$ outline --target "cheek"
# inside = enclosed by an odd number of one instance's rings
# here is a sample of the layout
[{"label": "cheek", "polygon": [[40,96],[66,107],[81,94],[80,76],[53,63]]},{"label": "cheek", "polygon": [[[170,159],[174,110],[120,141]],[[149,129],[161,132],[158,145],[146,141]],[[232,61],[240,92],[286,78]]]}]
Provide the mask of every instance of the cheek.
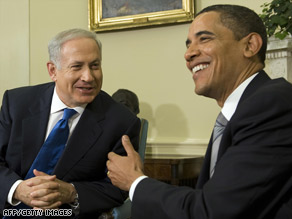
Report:
[{"label": "cheek", "polygon": [[95,73],[95,77],[94,75],[96,83],[100,83],[101,84],[103,80],[103,76],[102,71],[98,71],[100,72]]},{"label": "cheek", "polygon": [[98,78],[101,82],[103,79],[103,75],[101,71],[98,75]]}]

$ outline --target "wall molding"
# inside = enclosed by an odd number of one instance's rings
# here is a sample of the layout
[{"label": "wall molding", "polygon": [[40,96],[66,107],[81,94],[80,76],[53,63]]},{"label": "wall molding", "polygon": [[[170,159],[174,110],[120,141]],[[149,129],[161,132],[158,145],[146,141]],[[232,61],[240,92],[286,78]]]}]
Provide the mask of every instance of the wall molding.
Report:
[{"label": "wall molding", "polygon": [[284,58],[291,57],[292,55],[292,51],[272,51],[274,52],[270,52],[266,54],[266,58],[269,59],[273,59]]},{"label": "wall molding", "polygon": [[288,35],[285,39],[281,40],[274,37],[270,37],[268,40],[267,50],[266,57],[266,69],[271,78],[277,78],[282,77],[286,79],[291,82],[292,82],[292,37]]},{"label": "wall molding", "polygon": [[147,139],[146,153],[145,151],[146,156],[159,155],[179,155],[184,156],[201,155],[205,155],[205,154],[209,140],[210,139],[189,139],[181,141],[174,139],[169,139],[165,140],[161,139],[159,140],[151,139]]}]

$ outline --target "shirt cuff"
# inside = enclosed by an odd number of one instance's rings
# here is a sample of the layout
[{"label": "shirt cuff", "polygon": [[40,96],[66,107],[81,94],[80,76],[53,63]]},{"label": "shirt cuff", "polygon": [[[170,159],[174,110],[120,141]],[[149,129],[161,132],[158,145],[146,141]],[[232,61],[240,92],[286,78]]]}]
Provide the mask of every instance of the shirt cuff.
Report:
[{"label": "shirt cuff", "polygon": [[23,180],[17,180],[12,186],[10,190],[9,191],[7,199],[7,201],[10,205],[15,206],[21,203],[20,201],[13,200],[13,196],[15,191],[17,187]]},{"label": "shirt cuff", "polygon": [[136,179],[132,184],[129,191],[129,197],[132,202],[133,197],[136,187],[140,181],[141,181],[146,178],[148,178],[148,177],[144,175],[145,176],[141,176]]}]

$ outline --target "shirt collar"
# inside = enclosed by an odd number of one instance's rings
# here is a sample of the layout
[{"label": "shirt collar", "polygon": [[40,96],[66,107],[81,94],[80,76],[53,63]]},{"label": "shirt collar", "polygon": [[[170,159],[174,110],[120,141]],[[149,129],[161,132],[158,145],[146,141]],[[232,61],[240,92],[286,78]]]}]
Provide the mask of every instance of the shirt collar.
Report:
[{"label": "shirt collar", "polygon": [[224,104],[221,111],[222,113],[228,121],[230,120],[234,113],[236,109],[240,99],[244,91],[248,85],[254,78],[258,73],[257,73],[255,74],[254,74],[248,78],[243,82],[229,95]]},{"label": "shirt collar", "polygon": [[[56,91],[56,86],[54,89],[53,98],[52,96],[51,110],[51,114],[53,114],[57,112],[61,111],[66,108],[71,108],[69,107],[61,101],[61,100],[58,95]],[[81,115],[85,109],[85,108],[87,104],[83,104],[83,105],[72,108],[77,111],[79,115]]]}]

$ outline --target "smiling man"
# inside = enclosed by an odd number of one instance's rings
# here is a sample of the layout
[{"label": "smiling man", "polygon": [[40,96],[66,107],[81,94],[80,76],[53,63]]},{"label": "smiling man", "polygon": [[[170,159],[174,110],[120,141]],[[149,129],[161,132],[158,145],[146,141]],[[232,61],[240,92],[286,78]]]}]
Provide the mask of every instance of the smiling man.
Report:
[{"label": "smiling man", "polygon": [[[47,67],[50,76],[53,82],[39,85],[13,89],[5,92],[2,105],[0,117],[0,215],[4,212],[9,212],[8,209],[19,210],[26,208],[43,209],[60,209],[55,211],[55,216],[61,215],[63,207],[69,209],[67,216],[82,218],[97,218],[103,212],[121,204],[127,196],[125,192],[112,185],[107,176],[106,162],[108,153],[112,151],[121,155],[126,154],[121,142],[121,136],[126,133],[132,140],[137,150],[140,125],[140,120],[122,105],[118,104],[107,94],[102,89],[101,44],[94,33],[80,29],[71,29],[60,33],[50,41],[48,48],[50,57]],[[67,138],[61,137],[59,133],[65,133]],[[70,112],[71,117],[67,118],[67,112]],[[62,126],[57,124],[68,124]]]},{"label": "smiling man", "polygon": [[[292,85],[282,78],[271,80],[264,71],[267,42],[265,27],[257,14],[245,7],[233,5],[216,5],[205,8],[197,14],[190,27],[186,43],[187,49],[185,55],[186,64],[192,75],[196,93],[216,100],[221,109],[205,156],[205,160],[195,189],[184,187],[175,187],[147,177],[143,172],[143,166],[128,137],[123,136],[123,144],[128,156],[123,157],[111,152],[107,164],[111,181],[121,189],[129,190],[132,203],[132,219],[160,218],[185,219],[264,219],[268,218],[279,219],[288,219],[292,218],[292,125]],[[224,131],[217,135],[217,127]]]}]

